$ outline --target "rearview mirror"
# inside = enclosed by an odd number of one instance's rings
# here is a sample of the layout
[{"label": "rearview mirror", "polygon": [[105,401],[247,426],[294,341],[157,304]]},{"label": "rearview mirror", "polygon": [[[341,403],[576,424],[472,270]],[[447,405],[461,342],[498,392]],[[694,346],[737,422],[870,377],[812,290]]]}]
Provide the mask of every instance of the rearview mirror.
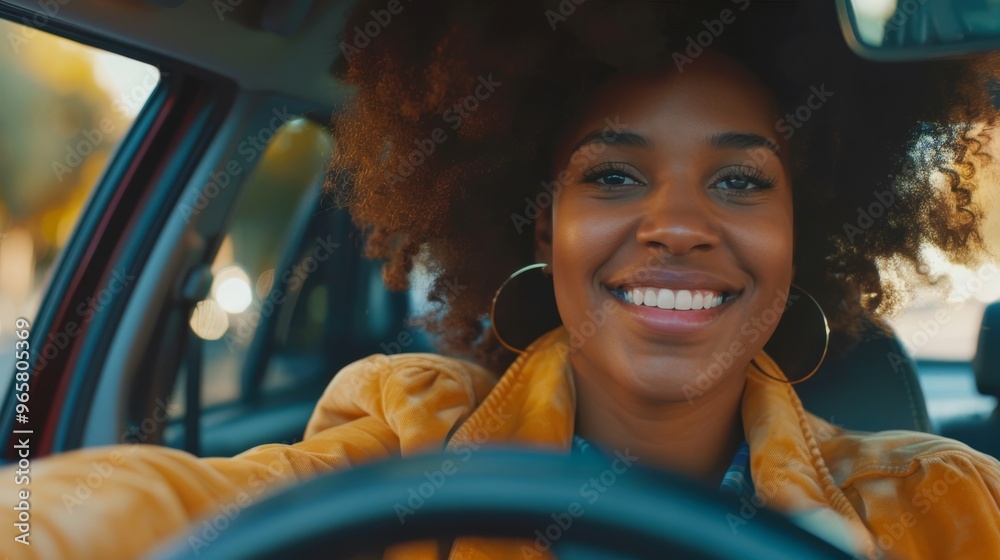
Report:
[{"label": "rearview mirror", "polygon": [[856,53],[871,60],[890,61],[914,60],[955,56],[982,52],[1000,48],[1000,0],[837,0],[840,21],[847,42]]}]

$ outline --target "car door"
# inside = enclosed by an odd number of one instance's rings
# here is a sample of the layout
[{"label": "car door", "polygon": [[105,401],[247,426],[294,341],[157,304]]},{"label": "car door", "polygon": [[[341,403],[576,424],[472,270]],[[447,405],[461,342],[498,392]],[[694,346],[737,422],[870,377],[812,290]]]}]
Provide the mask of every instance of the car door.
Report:
[{"label": "car door", "polygon": [[[289,13],[280,2],[269,3],[263,12],[218,13],[209,4],[191,3],[173,7],[137,2],[66,4],[48,10],[33,2],[0,2],[0,17],[18,24],[13,32],[34,43],[43,31],[144,62],[158,69],[159,78],[130,126],[93,180],[93,191],[52,268],[37,312],[30,318],[29,355],[25,390],[6,392],[0,417],[10,439],[13,429],[31,430],[33,458],[85,446],[120,442],[144,427],[171,392],[186,353],[191,353],[190,323],[198,304],[210,295],[216,257],[225,245],[227,228],[245,188],[279,131],[293,122],[326,123],[340,93],[329,71],[333,57],[325,31],[342,17],[342,6],[324,1],[307,13]],[[160,442],[167,417],[153,426],[147,441]],[[29,405],[24,423],[18,420],[18,405]],[[14,458],[8,445],[6,459]]]}]

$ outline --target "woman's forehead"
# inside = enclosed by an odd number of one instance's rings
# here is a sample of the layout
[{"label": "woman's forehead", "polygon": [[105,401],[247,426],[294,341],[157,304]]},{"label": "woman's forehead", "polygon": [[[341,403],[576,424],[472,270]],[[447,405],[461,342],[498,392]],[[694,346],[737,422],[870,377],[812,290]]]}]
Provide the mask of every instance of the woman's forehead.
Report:
[{"label": "woman's forehead", "polygon": [[707,54],[703,57],[679,70],[671,64],[653,72],[615,74],[604,82],[583,106],[577,117],[570,122],[564,137],[564,145],[573,146],[582,138],[605,125],[608,120],[624,123],[628,130],[650,139],[654,142],[667,136],[674,138],[691,135],[709,137],[715,134],[734,132],[751,133],[781,142],[781,135],[774,129],[779,118],[775,97],[753,74],[723,54]]}]

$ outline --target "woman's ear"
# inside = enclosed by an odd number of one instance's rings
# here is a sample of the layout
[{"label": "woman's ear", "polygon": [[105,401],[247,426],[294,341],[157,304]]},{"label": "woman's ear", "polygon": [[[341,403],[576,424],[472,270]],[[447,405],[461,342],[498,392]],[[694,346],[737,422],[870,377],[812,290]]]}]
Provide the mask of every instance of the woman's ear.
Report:
[{"label": "woman's ear", "polygon": [[552,208],[550,204],[547,208],[543,208],[535,223],[534,233],[535,251],[535,258],[536,262],[549,264],[551,266],[553,262],[552,257],[552,238],[553,234],[552,225]]}]

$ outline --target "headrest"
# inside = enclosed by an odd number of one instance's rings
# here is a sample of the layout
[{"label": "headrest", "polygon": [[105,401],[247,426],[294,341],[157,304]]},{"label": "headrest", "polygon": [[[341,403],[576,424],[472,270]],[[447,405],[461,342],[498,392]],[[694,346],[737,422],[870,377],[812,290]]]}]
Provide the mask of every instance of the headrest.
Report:
[{"label": "headrest", "polygon": [[1000,398],[1000,301],[988,306],[985,310],[979,335],[977,351],[972,364],[978,390],[982,394]]}]

